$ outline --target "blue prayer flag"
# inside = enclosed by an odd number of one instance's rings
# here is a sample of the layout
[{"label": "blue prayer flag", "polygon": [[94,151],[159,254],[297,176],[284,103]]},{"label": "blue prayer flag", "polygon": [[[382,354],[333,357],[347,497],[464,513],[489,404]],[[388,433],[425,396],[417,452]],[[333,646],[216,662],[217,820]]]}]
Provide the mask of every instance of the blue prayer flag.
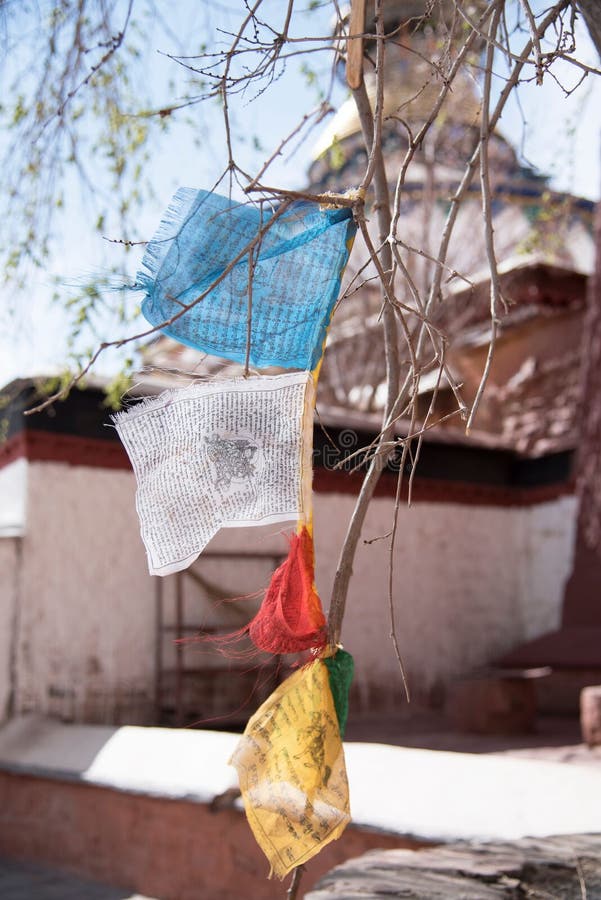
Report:
[{"label": "blue prayer flag", "polygon": [[[312,202],[296,202],[280,213],[237,203],[214,193],[182,187],[175,194],[159,229],[147,248],[136,283],[146,294],[142,307],[143,314],[153,326],[161,325],[204,294],[203,298],[162,330],[165,334],[196,349],[237,362],[245,362],[247,355],[249,302],[249,255],[245,248],[266,228],[253,250],[253,267],[249,362],[254,366],[314,369],[322,354],[327,330],[356,229],[350,209],[324,209]],[[229,272],[223,277],[224,270],[240,256]]]}]

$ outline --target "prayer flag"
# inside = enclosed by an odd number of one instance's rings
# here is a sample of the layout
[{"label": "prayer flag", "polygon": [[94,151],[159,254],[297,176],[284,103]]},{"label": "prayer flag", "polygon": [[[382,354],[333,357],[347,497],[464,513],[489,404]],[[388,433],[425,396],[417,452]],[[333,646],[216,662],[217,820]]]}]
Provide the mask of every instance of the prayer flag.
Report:
[{"label": "prayer flag", "polygon": [[354,673],[354,661],[352,656],[340,647],[334,655],[322,658],[328,670],[330,686],[337,715],[341,737],[344,738],[349,712],[349,695]]},{"label": "prayer flag", "polygon": [[303,526],[297,535],[291,536],[289,553],[286,559],[274,572],[260,609],[249,625],[249,636],[258,649],[275,654],[297,653],[303,650],[321,648],[326,644],[326,623],[321,603],[314,581],[314,563],[313,540],[307,528]]},{"label": "prayer flag", "polygon": [[112,417],[132,464],[137,480],[136,503],[151,574],[166,575],[187,568],[220,528],[303,520],[310,515],[310,497],[314,385],[310,372],[199,382],[182,389],[167,391]]},{"label": "prayer flag", "polygon": [[[322,355],[327,330],[356,228],[349,209],[324,209],[314,203],[297,202],[284,209],[262,211],[254,205],[236,203],[215,193],[181,187],[175,194],[154,238],[149,242],[135,286],[147,292],[141,310],[153,327],[177,317],[162,329],[164,333],[199,350],[237,362],[245,362],[249,345],[249,363],[257,367],[275,366],[313,370]],[[252,255],[252,301],[249,307],[249,251]]]},{"label": "prayer flag", "polygon": [[251,718],[230,762],[237,769],[246,815],[256,840],[267,857],[275,875],[282,880],[293,868],[308,861],[328,843],[341,835],[350,820],[349,795],[343,748],[326,665],[318,659],[299,670],[283,682]]}]

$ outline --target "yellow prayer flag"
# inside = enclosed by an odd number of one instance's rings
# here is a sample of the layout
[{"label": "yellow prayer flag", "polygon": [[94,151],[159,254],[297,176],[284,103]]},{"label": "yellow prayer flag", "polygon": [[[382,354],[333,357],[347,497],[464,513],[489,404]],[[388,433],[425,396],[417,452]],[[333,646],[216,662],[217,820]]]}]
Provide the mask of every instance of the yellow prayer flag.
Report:
[{"label": "yellow prayer flag", "polygon": [[237,768],[246,815],[257,842],[269,860],[273,872],[282,880],[293,868],[308,861],[328,843],[339,837],[350,820],[349,796],[343,748],[326,665],[320,660],[315,660],[284,681],[251,718],[230,762]]}]

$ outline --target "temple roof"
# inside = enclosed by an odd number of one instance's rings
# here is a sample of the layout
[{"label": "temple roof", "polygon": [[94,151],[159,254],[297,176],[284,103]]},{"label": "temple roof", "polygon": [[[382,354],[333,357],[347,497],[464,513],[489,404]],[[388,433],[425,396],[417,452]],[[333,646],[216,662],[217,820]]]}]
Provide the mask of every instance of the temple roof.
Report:
[{"label": "temple roof", "polygon": [[[512,448],[529,455],[553,452],[577,444],[576,414],[579,383],[579,357],[587,278],[593,269],[595,252],[592,230],[592,202],[550,190],[546,177],[521,164],[510,142],[496,130],[489,139],[493,237],[502,294],[497,355],[475,427],[467,437],[444,377],[440,382],[433,366],[424,368],[417,391],[422,416],[436,387],[439,396],[435,417],[444,419],[445,440]],[[442,33],[423,18],[393,31],[399,16],[419,16],[425,5],[416,0],[411,4],[392,2],[386,5],[387,29],[395,32],[387,45],[385,72],[386,85],[382,144],[392,191],[399,196],[396,248],[422,300],[428,297],[451,202],[479,137],[480,99],[477,86],[479,74],[477,54],[455,80],[443,106],[414,155],[402,186],[394,182],[408,150],[408,135],[425,122],[440,91],[449,57],[444,58],[444,5],[440,7]],[[360,238],[355,243],[329,333],[318,393],[318,407],[330,421],[363,421],[375,427],[385,403],[385,365],[381,329],[381,300],[377,273]],[[446,334],[446,362],[470,403],[475,395],[490,334],[490,271],[487,258],[480,183],[476,174],[461,204],[445,257],[440,296],[434,298],[428,315],[434,328]],[[308,190],[318,192],[356,188],[364,175],[367,156],[354,103],[350,98],[340,108],[317,141],[308,179]],[[149,347],[145,358],[151,365],[212,373],[240,374],[241,368],[161,339]],[[416,329],[420,321],[407,280],[397,272],[394,291],[405,307],[409,328]],[[365,211],[375,247],[379,240],[369,199]],[[373,105],[375,90],[374,75],[366,70],[366,86]],[[405,349],[401,348],[401,373],[408,371]],[[398,432],[407,434],[408,423],[399,420]]]}]

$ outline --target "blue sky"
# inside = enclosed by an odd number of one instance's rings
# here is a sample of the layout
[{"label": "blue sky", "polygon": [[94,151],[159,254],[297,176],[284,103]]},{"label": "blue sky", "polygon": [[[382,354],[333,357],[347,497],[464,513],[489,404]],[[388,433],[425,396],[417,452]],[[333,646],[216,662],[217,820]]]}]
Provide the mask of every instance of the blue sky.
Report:
[{"label": "blue sky", "polygon": [[[591,75],[572,96],[566,98],[560,87],[547,75],[543,86],[525,85],[520,88],[521,108],[513,101],[501,121],[501,131],[517,149],[522,148],[524,160],[552,176],[552,187],[595,199],[600,191],[601,80]],[[48,272],[34,274],[26,296],[17,298],[19,314],[6,321],[0,355],[0,384],[18,376],[58,370],[64,359],[65,321],[59,307],[50,304],[51,282],[54,275],[67,281],[105,270],[116,252],[93,227],[93,205],[82,197],[75,181],[68,188],[68,199]],[[176,127],[157,147],[148,169],[156,195],[143,203],[138,221],[138,233],[150,238],[173,191],[181,184],[210,188],[226,163],[222,119],[217,104],[212,100],[203,109],[195,108],[192,115],[202,117],[201,144],[195,147],[188,128]],[[247,97],[233,109],[236,137],[236,156],[241,165],[254,173],[266,154],[253,148],[252,135],[259,134],[263,147],[270,152],[316,102],[316,93],[299,70],[302,57],[289,64],[284,75],[262,96],[249,103]],[[314,131],[291,158],[278,158],[271,169],[267,183],[287,187],[302,186],[319,130]],[[173,74],[173,63],[157,52],[157,48],[176,50],[174,42],[157,29],[146,63],[145,78],[160,102],[165,96],[165,86]],[[198,13],[197,3],[180,3],[169,21],[175,34],[210,34],[211,21]],[[579,57],[595,65],[596,55],[584,28],[578,28]],[[237,14],[228,11],[237,6],[232,0],[226,5],[214,4],[221,28],[233,27]],[[312,15],[314,33],[326,34],[331,12],[325,8]],[[559,65],[558,77],[569,90],[580,76],[568,63]],[[96,371],[106,374],[116,363],[108,354]],[[140,253],[129,254],[127,270],[133,278]],[[272,0],[267,5],[281,18],[283,4]],[[339,104],[346,94],[341,86],[337,86],[333,99]],[[324,54],[312,65],[325,69],[328,57]],[[0,299],[5,307],[16,298],[6,296]],[[502,62],[497,61],[498,72],[504,73]]]},{"label": "blue sky", "polygon": [[[554,63],[553,71],[561,86],[547,73],[542,86],[527,84],[519,86],[520,108],[515,98],[510,99],[499,129],[523,155],[524,161],[531,163],[542,172],[551,176],[551,184],[556,190],[569,192],[592,199],[597,199],[601,192],[601,77],[589,74],[571,96],[566,96],[562,87],[569,91],[577,85],[582,75],[582,71],[561,60]],[[592,66],[599,67],[598,55],[583,24],[578,21],[576,33],[578,59]],[[497,70],[502,73],[505,69],[497,60]]]}]

